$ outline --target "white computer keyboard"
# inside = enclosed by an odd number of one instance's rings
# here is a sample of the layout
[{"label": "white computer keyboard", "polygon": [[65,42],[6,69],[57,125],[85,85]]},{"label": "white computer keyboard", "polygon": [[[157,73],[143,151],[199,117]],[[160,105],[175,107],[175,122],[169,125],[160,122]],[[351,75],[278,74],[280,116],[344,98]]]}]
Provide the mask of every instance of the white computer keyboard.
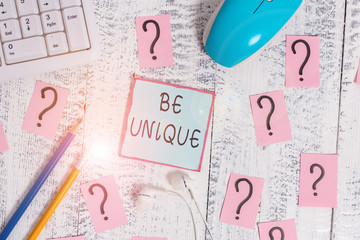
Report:
[{"label": "white computer keyboard", "polygon": [[0,81],[4,81],[26,76],[41,72],[54,70],[88,62],[94,59],[98,52],[98,38],[96,25],[91,0],[0,0]]}]

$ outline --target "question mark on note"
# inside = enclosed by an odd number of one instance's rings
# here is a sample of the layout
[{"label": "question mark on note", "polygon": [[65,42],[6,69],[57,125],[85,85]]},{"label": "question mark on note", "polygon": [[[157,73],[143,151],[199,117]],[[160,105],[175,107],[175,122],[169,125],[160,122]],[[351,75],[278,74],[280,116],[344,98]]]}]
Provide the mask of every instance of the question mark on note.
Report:
[{"label": "question mark on note", "polygon": [[[307,54],[301,66],[300,67],[299,71],[299,75],[302,76],[303,74],[303,70],[308,61],[310,57],[311,52],[309,44],[305,40],[301,39],[298,39],[292,43],[291,48],[293,53],[296,54],[295,45],[299,43],[303,43],[306,46]],[[305,80],[301,77],[300,79],[300,81],[301,81]]]},{"label": "question mark on note", "polygon": [[[107,199],[108,195],[106,188],[102,185],[98,183],[95,184],[92,184],[89,188],[89,193],[92,195],[94,195],[93,188],[98,187],[102,189],[103,193],[103,199],[100,205],[100,211],[103,216],[105,214],[104,207],[105,203]],[[108,220],[108,217],[106,216],[105,215],[104,220]]]},{"label": "question mark on note", "polygon": [[[264,95],[263,95],[258,98],[257,103],[261,110],[263,108],[263,104],[262,106],[261,101],[264,99],[268,99],[271,105],[271,109],[267,116],[266,123],[267,128],[269,131],[271,130],[270,121],[271,117],[274,112],[275,108],[275,105],[273,99],[271,97]],[[273,134],[272,132],[269,132],[269,135],[272,136]]]},{"label": "question mark on note", "polygon": [[[249,192],[246,198],[242,201],[240,203],[238,206],[236,213],[238,215],[240,214],[240,211],[242,207],[251,197],[253,193],[253,186],[251,182],[248,179],[244,178],[240,178],[235,182],[235,186],[236,192],[239,192],[239,183],[244,181],[244,182],[248,183],[249,187]],[[237,220],[239,220],[239,216],[237,216],[234,218]]]},{"label": "question mark on note", "polygon": [[[148,20],[144,22],[142,26],[144,32],[147,32],[147,24],[151,23],[155,25],[156,29],[156,34],[155,38],[152,42],[151,46],[150,47],[150,53],[153,54],[154,54],[154,49],[155,45],[158,40],[160,36],[160,28],[158,23],[154,20]],[[158,58],[154,55],[153,57],[152,55],[152,59],[155,60]]]},{"label": "question mark on note", "polygon": [[[42,89],[41,90],[41,96],[44,100],[45,98],[45,92],[48,91],[52,91],[54,94],[53,100],[50,106],[49,106],[42,111],[41,112],[38,117],[39,120],[42,120],[45,113],[54,108],[57,102],[58,98],[58,94],[56,90],[52,87],[46,87]],[[37,123],[37,126],[40,127],[41,127],[41,123]]]},{"label": "question mark on note", "polygon": [[[323,178],[325,174],[325,170],[324,169],[320,164],[315,163],[310,166],[310,173],[313,174],[314,172],[314,168],[317,167],[320,169],[321,173],[319,177],[317,179],[313,184],[312,187],[314,191],[316,190],[316,186]],[[314,196],[317,196],[318,195],[315,191],[314,194]]]},{"label": "question mark on note", "polygon": [[269,232],[269,236],[271,240],[274,240],[273,232],[276,230],[278,230],[280,232],[281,236],[280,240],[284,240],[285,236],[283,229],[280,227],[275,227],[271,228]]}]

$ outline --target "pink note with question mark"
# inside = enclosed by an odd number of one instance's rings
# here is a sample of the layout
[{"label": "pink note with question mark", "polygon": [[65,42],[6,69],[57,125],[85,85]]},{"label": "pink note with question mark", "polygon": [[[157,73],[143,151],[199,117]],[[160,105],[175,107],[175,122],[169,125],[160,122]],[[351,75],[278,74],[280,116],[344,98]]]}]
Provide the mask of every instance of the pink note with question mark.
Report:
[{"label": "pink note with question mark", "polygon": [[358,68],[355,79],[355,83],[358,85],[360,85],[360,72],[359,74],[360,70],[360,60],[359,63]]},{"label": "pink note with question mark", "polygon": [[22,129],[45,137],[50,139],[54,139],[56,134],[57,129],[61,119],[62,114],[66,104],[68,96],[70,92],[68,89],[53,86],[49,84],[39,81],[37,81],[23,124]]},{"label": "pink note with question mark", "polygon": [[258,145],[261,146],[267,145],[280,142],[288,141],[292,140],[291,130],[287,111],[285,103],[284,94],[282,90],[255,95],[250,96],[250,100],[254,123],[255,132],[257,140]]},{"label": "pink note with question mark", "polygon": [[173,58],[172,39],[171,34],[170,15],[157,15],[159,16],[140,17],[136,17],[136,28],[138,44],[138,52],[140,64],[141,68],[155,67],[172,66],[174,65]]},{"label": "pink note with question mark", "polygon": [[338,155],[334,154],[313,154],[301,153],[300,170],[300,176],[299,199],[299,206],[304,207],[329,207],[333,208],[337,207],[337,181],[338,159]]},{"label": "pink note with question mark", "polygon": [[260,240],[275,240],[279,239],[288,240],[297,240],[296,226],[294,218],[289,220],[278,221],[270,222],[266,222],[258,223],[258,228]]},{"label": "pink note with question mark", "polygon": [[94,181],[81,185],[81,190],[95,228],[96,233],[100,233],[105,231],[128,223],[128,222],[116,182],[114,177],[115,176],[111,175]]},{"label": "pink note with question mark", "polygon": [[262,178],[250,177],[234,173],[233,172],[230,176],[227,188],[226,194],[221,213],[220,220],[221,222],[253,229],[255,226],[256,219],[261,198],[261,194],[263,189],[264,181]]},{"label": "pink note with question mark", "polygon": [[48,240],[85,240],[85,237],[83,236],[79,236],[75,237],[68,237],[64,238],[50,239]]},{"label": "pink note with question mark", "polygon": [[1,124],[0,122],[0,153],[3,152],[7,151],[9,148],[6,138],[5,133]]},{"label": "pink note with question mark", "polygon": [[286,81],[286,87],[320,87],[320,67],[319,63],[320,59],[320,36],[300,36],[286,35],[286,71],[285,75]]},{"label": "pink note with question mark", "polygon": [[162,238],[148,237],[132,237],[132,240],[167,240],[167,238]]}]

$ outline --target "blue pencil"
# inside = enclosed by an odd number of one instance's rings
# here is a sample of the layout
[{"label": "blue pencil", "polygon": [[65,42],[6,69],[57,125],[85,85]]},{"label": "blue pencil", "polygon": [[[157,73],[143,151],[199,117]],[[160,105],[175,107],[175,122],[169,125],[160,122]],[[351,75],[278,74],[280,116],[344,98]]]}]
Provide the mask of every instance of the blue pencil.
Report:
[{"label": "blue pencil", "polygon": [[16,211],[2,231],[0,235],[0,240],[6,240],[19,220],[22,216],[44,183],[60,159],[76,135],[80,125],[81,121],[80,121],[71,129],[53,156],[50,161],[40,175],[24,199],[21,203]]}]

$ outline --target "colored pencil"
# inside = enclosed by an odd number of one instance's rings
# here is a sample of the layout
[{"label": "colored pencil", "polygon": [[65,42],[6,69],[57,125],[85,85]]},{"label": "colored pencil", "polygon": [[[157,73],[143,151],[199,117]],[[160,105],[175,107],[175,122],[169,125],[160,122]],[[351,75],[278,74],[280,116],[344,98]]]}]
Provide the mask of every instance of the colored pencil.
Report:
[{"label": "colored pencil", "polygon": [[34,184],[9,221],[2,231],[0,235],[0,240],[6,240],[16,225],[19,220],[22,216],[36,195],[52,171],[72,141],[76,135],[78,131],[81,121],[74,126],[66,136],[57,150],[54,154],[50,161],[40,175]]},{"label": "colored pencil", "polygon": [[42,216],[36,225],[27,239],[28,240],[36,240],[38,236],[41,232],[44,227],[53,214],[57,207],[65,196],[68,191],[73,183],[76,179],[80,172],[80,167],[76,166],[75,165],[65,181],[56,195]]}]

